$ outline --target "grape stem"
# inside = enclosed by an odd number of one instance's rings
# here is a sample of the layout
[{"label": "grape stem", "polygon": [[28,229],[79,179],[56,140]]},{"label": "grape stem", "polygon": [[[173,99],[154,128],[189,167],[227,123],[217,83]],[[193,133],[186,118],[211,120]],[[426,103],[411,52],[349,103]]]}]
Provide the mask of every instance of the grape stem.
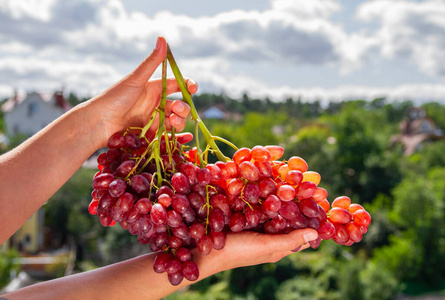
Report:
[{"label": "grape stem", "polygon": [[159,126],[157,132],[157,141],[154,146],[155,146],[155,151],[154,151],[157,170],[158,186],[162,185],[163,178],[160,163],[160,143],[162,139],[162,136],[165,130],[165,108],[167,89],[167,59],[165,58],[162,64],[162,87],[163,87],[161,96],[161,100],[157,110],[159,114]]},{"label": "grape stem", "polygon": [[[192,103],[191,95],[188,90],[184,79],[180,71],[174,58],[171,50],[169,45],[167,43],[167,58],[170,64],[170,66],[180,89],[183,97],[183,101],[187,103],[190,106],[192,119],[196,122],[204,137],[207,143],[211,148],[219,160],[225,162],[229,161],[230,159],[224,155],[215,142],[216,139],[220,139],[212,135],[208,129],[202,121],[199,116],[193,102]],[[199,151],[199,146],[197,150]]]}]

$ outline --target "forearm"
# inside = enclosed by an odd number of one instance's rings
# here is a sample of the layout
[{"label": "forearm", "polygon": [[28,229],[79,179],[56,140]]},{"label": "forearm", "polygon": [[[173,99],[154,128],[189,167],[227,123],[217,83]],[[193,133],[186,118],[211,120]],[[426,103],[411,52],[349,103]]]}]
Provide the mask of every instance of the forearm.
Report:
[{"label": "forearm", "polygon": [[100,131],[100,115],[94,112],[89,102],[72,109],[19,146],[0,157],[0,181],[2,185],[0,192],[0,225],[2,229],[0,233],[0,245],[8,238],[64,184],[86,160],[104,141],[92,140],[94,136],[102,136],[93,132]]},{"label": "forearm", "polygon": [[[33,285],[4,296],[8,300],[19,299],[43,299],[47,300],[56,299],[147,299],[159,299],[183,287],[194,283],[184,279],[184,280],[179,286],[172,286],[167,279],[167,274],[158,274],[153,271],[153,262],[156,254],[151,253],[105,267],[79,274],[73,275],[42,283]],[[201,260],[199,253],[196,259],[200,269],[200,280],[220,271],[218,253],[214,253]]]}]

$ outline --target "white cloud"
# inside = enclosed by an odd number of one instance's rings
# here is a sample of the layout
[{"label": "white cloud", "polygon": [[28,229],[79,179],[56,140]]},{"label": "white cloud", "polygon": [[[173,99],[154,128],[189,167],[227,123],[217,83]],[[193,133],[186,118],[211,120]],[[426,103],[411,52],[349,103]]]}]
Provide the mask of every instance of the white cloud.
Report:
[{"label": "white cloud", "polygon": [[6,13],[11,15],[15,19],[21,19],[26,17],[30,17],[37,20],[44,22],[48,22],[51,17],[51,10],[55,4],[56,0],[2,0],[0,3],[0,12]]},{"label": "white cloud", "polygon": [[303,65],[336,70],[341,74],[351,74],[358,69],[369,66],[368,62],[382,58],[407,57],[417,65],[418,69],[432,76],[445,77],[445,3],[441,0],[421,2],[378,0],[364,2],[357,11],[357,18],[363,22],[377,22],[378,29],[372,32],[359,29],[346,31],[340,21],[334,22],[332,17],[342,12],[342,6],[335,0],[270,0],[270,7],[261,11],[234,10],[209,16],[192,17],[174,14],[166,10],[149,14],[128,11],[122,0],[74,0],[69,2],[58,0],[5,0],[0,2],[0,93],[7,91],[9,86],[41,89],[59,87],[63,83],[68,89],[83,93],[94,93],[104,89],[133,69],[151,50],[158,35],[164,35],[170,44],[183,72],[197,80],[201,87],[210,91],[224,91],[235,96],[247,92],[256,97],[268,96],[277,100],[287,96],[302,97],[308,100],[320,99],[371,98],[385,94],[395,98],[415,96],[420,99],[445,97],[443,89],[433,84],[399,85],[393,88],[341,85],[335,88],[308,88],[286,85],[273,86],[258,74],[246,74],[234,67],[238,64],[259,64],[270,69],[294,66],[297,70]]},{"label": "white cloud", "polygon": [[407,57],[417,65],[420,70],[431,76],[437,76],[445,79],[445,1],[439,0],[432,0],[423,2],[376,0],[362,4],[358,10],[357,17],[361,20],[369,22],[373,21],[377,21],[380,27],[375,34],[375,38],[380,44],[380,49],[383,56],[388,58],[399,57]]}]

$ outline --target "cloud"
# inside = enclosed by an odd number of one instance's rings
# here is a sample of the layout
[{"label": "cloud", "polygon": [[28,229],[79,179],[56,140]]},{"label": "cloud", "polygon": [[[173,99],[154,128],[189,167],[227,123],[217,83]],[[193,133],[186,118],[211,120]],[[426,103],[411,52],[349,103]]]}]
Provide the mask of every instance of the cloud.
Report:
[{"label": "cloud", "polygon": [[439,0],[432,0],[423,2],[401,1],[377,0],[363,3],[357,11],[357,19],[368,22],[377,22],[379,27],[375,34],[375,39],[379,41],[379,48],[382,56],[388,58],[401,57],[405,57],[409,59],[418,66],[419,70],[431,76],[437,76],[441,78],[445,78],[445,1]]},{"label": "cloud", "polygon": [[314,66],[321,70],[334,69],[341,74],[353,74],[356,70],[369,66],[369,62],[397,57],[407,58],[415,64],[420,71],[442,79],[445,73],[445,5],[443,0],[421,2],[378,0],[365,2],[359,6],[356,16],[359,22],[372,23],[377,26],[377,30],[345,30],[344,25],[332,18],[343,11],[341,5],[334,0],[270,0],[269,8],[259,11],[232,10],[210,16],[193,17],[175,14],[167,10],[148,13],[127,10],[122,0],[2,0],[0,6],[0,94],[12,87],[30,89],[52,89],[62,85],[81,94],[95,93],[106,88],[130,71],[150,52],[158,35],[166,36],[185,75],[190,74],[199,82],[201,91],[225,91],[229,94],[238,95],[247,92],[257,97],[268,95],[277,100],[287,96],[302,97],[308,99],[364,98],[366,94],[374,96],[386,93],[395,97],[408,97],[410,92],[422,99],[421,91],[435,99],[440,95],[445,95],[442,89],[434,85],[400,85],[394,89],[374,87],[344,85],[334,88],[298,88],[284,84],[273,86],[254,72],[246,75],[238,65],[260,65],[264,68],[293,68],[297,70],[304,66]]}]

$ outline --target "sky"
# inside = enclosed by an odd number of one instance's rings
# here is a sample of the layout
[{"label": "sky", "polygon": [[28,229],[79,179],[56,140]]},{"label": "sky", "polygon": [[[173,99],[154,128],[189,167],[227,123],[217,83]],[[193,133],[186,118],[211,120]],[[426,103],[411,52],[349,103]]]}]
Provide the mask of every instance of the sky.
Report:
[{"label": "sky", "polygon": [[[244,93],[255,98],[269,98],[277,102],[290,97],[311,101],[317,100],[322,102],[385,97],[391,101],[412,100],[416,102],[437,101],[445,104],[445,0],[416,1],[412,0],[253,0],[197,1],[121,0],[0,0],[0,97],[11,96],[16,89],[20,92],[33,91],[49,92],[63,88],[65,92],[74,92],[82,96],[93,96],[107,88],[133,70],[152,50],[159,35],[164,36],[171,47],[182,73],[198,82],[199,92],[224,93],[232,97],[239,97]],[[154,77],[161,76],[158,69]]]}]

